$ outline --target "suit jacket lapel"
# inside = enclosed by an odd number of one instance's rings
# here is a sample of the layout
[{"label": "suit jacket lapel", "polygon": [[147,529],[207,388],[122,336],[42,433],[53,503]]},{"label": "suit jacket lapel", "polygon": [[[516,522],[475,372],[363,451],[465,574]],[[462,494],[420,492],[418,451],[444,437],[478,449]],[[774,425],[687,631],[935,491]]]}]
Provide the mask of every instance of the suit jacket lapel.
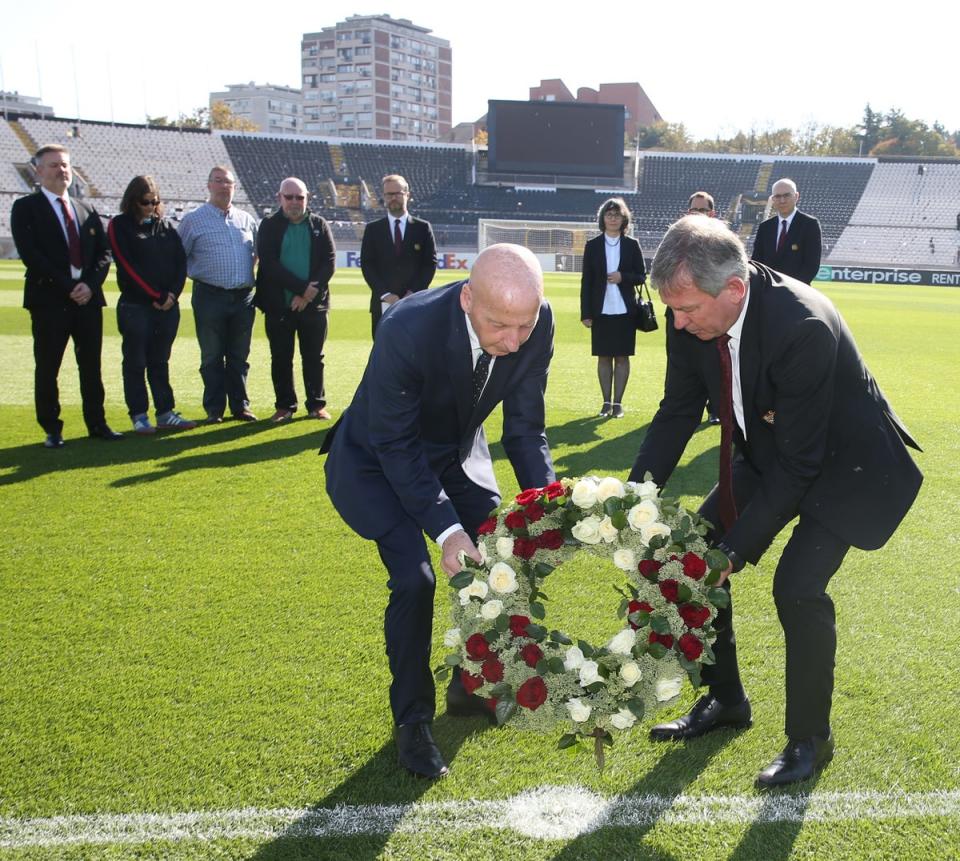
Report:
[{"label": "suit jacket lapel", "polygon": [[69,268],[69,248],[66,236],[57,214],[51,204],[42,191],[38,191],[36,203],[43,219],[47,223],[46,231],[47,235],[58,237],[51,242],[59,242],[56,246],[57,252],[62,258],[62,262]]},{"label": "suit jacket lapel", "polygon": [[467,427],[473,410],[472,397],[472,356],[465,318],[459,299],[462,287],[451,291],[451,301],[449,333],[446,346],[447,354],[447,368],[456,398],[458,425],[462,429]]}]

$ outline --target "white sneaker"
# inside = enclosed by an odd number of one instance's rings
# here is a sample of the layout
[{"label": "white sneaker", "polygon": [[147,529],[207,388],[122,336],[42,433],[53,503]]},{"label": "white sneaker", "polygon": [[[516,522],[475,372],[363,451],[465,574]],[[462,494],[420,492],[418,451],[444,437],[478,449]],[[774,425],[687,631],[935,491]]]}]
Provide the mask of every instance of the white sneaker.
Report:
[{"label": "white sneaker", "polygon": [[134,430],[138,435],[151,435],[156,432],[156,428],[151,425],[147,414],[141,414],[131,418],[132,419]]},{"label": "white sneaker", "polygon": [[157,416],[157,428],[162,429],[187,430],[192,429],[196,427],[196,422],[183,418],[177,411],[171,410],[163,414]]}]

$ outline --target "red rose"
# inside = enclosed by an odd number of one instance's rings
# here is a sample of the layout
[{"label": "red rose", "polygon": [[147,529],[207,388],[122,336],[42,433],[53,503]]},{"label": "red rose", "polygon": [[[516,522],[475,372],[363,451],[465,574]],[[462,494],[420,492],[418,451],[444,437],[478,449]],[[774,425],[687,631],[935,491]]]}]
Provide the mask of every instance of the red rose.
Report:
[{"label": "red rose", "polygon": [[462,684],[467,694],[471,694],[483,685],[484,679],[480,676],[475,675],[463,670],[461,672],[461,678]]},{"label": "red rose", "polygon": [[687,603],[678,607],[678,612],[688,628],[699,628],[703,626],[710,617],[710,611],[708,608]]},{"label": "red rose", "polygon": [[668,649],[672,648],[674,639],[672,634],[658,634],[652,630],[647,641],[651,644],[658,642],[665,646]]},{"label": "red rose", "polygon": [[681,635],[678,642],[680,650],[689,661],[694,661],[699,658],[703,651],[703,646],[700,640],[693,633],[686,633]]},{"label": "red rose", "polygon": [[704,576],[707,570],[706,562],[696,554],[692,552],[688,552],[681,558],[684,574],[691,579],[698,580]]},{"label": "red rose", "polygon": [[659,588],[663,596],[668,602],[677,603],[679,583],[673,579],[667,579],[659,583]]},{"label": "red rose", "polygon": [[[648,602],[644,601],[633,600],[628,603],[628,615],[641,611],[645,612],[649,614],[653,612],[653,608]],[[635,631],[639,626],[632,622],[630,624]]]},{"label": "red rose", "polygon": [[538,548],[538,543],[536,539],[528,538],[518,538],[514,538],[513,554],[519,558],[524,559],[528,559],[532,558]]},{"label": "red rose", "polygon": [[547,689],[544,680],[539,676],[533,676],[524,682],[517,690],[516,698],[517,704],[531,710],[535,710],[547,700]]},{"label": "red rose", "polygon": [[504,519],[505,526],[509,529],[523,529],[526,525],[526,520],[522,512],[523,511],[511,511]]},{"label": "red rose", "polygon": [[652,581],[656,581],[658,572],[661,568],[663,563],[652,559],[644,559],[639,562],[638,569],[641,575],[645,578]]},{"label": "red rose", "polygon": [[504,670],[503,664],[495,657],[491,657],[484,661],[481,667],[481,674],[488,682],[495,683],[503,680]]},{"label": "red rose", "polygon": [[476,661],[482,661],[486,659],[490,656],[491,652],[489,645],[483,634],[479,633],[475,633],[468,638],[465,645],[468,657]]},{"label": "red rose", "polygon": [[524,508],[524,512],[526,519],[530,522],[538,522],[545,514],[545,510],[542,505],[535,503],[531,503]]},{"label": "red rose", "polygon": [[543,490],[549,500],[564,496],[566,492],[561,482],[552,482],[546,486]]},{"label": "red rose", "polygon": [[516,503],[521,506],[525,506],[538,499],[542,493],[542,489],[534,488],[524,490],[515,497]]},{"label": "red rose", "polygon": [[522,637],[527,636],[527,627],[531,622],[530,618],[523,615],[511,615],[509,618],[509,623],[511,634],[515,637]]},{"label": "red rose", "polygon": [[483,535],[492,534],[496,528],[497,521],[496,517],[491,517],[484,521],[477,529],[477,535]]},{"label": "red rose", "polygon": [[490,697],[492,698],[484,698],[484,704],[487,709],[492,712],[495,712],[499,699]]},{"label": "red rose", "polygon": [[544,656],[542,651],[538,645],[532,643],[523,647],[520,651],[521,658],[530,668],[535,668],[539,662]]},{"label": "red rose", "polygon": [[548,550],[556,550],[562,548],[564,544],[563,530],[557,529],[546,530],[537,537],[537,543],[540,548]]}]

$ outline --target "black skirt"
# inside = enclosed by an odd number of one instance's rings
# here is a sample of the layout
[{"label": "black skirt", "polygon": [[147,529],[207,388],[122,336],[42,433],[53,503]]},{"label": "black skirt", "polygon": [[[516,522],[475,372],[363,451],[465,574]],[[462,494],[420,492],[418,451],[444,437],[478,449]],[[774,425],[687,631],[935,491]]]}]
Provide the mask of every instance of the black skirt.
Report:
[{"label": "black skirt", "polygon": [[601,315],[593,319],[591,330],[591,344],[593,356],[633,356],[635,352],[636,340],[636,328],[633,314],[627,313],[616,315]]}]

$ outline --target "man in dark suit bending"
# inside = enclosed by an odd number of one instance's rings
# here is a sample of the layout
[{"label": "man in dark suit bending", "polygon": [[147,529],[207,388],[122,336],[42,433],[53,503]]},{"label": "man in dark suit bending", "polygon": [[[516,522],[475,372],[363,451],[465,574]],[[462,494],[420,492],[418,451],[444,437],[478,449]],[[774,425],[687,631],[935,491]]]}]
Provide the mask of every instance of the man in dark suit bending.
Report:
[{"label": "man in dark suit bending", "polygon": [[774,183],[771,196],[777,215],[768,219],[760,224],[755,238],[752,259],[786,275],[808,284],[812,283],[820,267],[822,248],[821,228],[818,219],[796,209],[800,197],[796,184],[790,179],[784,178]]},{"label": "man in dark suit bending", "polygon": [[375,336],[382,313],[400,299],[429,287],[437,268],[437,257],[435,241],[430,223],[410,215],[407,208],[410,197],[408,182],[400,175],[387,175],[382,180],[384,202],[388,212],[387,217],[370,223],[365,228],[361,246],[361,268],[363,276],[371,291],[370,309],[372,317],[372,331]]},{"label": "man in dark suit bending", "polygon": [[72,173],[70,154],[62,145],[41,146],[34,159],[40,190],[13,203],[10,225],[18,252],[26,268],[23,306],[30,310],[35,362],[35,403],[37,420],[46,433],[45,448],[58,449],[64,446],[58,384],[59,371],[68,340],[72,338],[79,373],[83,415],[90,436],[112,441],[123,437],[105,423],[104,392],[101,375],[103,283],[110,266],[109,250],[100,217],[93,208],[69,195]]},{"label": "man in dark suit bending", "polygon": [[[698,424],[707,396],[718,406],[721,420],[720,480],[704,501],[700,512],[715,526],[711,538],[731,561],[724,577],[758,561],[779,531],[796,521],[776,566],[772,591],[786,643],[786,748],[756,779],[764,789],[808,778],[829,761],[835,750],[830,722],[836,642],[834,606],[825,589],[851,545],[867,550],[878,549],[889,539],[912,504],[923,479],[905,447],[918,448],[870,374],[843,319],[823,293],[748,260],[740,240],[720,222],[689,215],[672,225],[657,252],[650,276],[667,307],[667,371],[664,397],[640,448],[630,478],[640,481],[648,470],[659,485],[668,480]],[[691,739],[723,726],[750,726],[753,716],[739,675],[730,607],[717,614],[716,665],[703,668],[708,691],[686,716],[651,729],[653,740]]]},{"label": "man in dark suit bending", "polygon": [[[443,571],[450,577],[460,570],[459,552],[479,561],[475,531],[501,501],[482,423],[498,404],[503,403],[503,446],[521,488],[541,487],[555,479],[545,433],[544,397],[553,346],[553,315],[543,296],[542,274],[536,258],[523,247],[503,244],[491,246],[478,256],[468,280],[414,295],[392,309],[381,321],[365,373],[350,406],[325,439],[327,492],[346,523],[361,536],[375,541],[388,574],[390,596],[385,619],[386,646],[392,678],[390,696],[400,763],[415,775],[434,778],[446,774],[447,766],[431,735],[435,693],[430,658],[435,580],[423,532],[441,547]],[[448,690],[448,714],[472,714],[477,706],[456,683]]]}]

